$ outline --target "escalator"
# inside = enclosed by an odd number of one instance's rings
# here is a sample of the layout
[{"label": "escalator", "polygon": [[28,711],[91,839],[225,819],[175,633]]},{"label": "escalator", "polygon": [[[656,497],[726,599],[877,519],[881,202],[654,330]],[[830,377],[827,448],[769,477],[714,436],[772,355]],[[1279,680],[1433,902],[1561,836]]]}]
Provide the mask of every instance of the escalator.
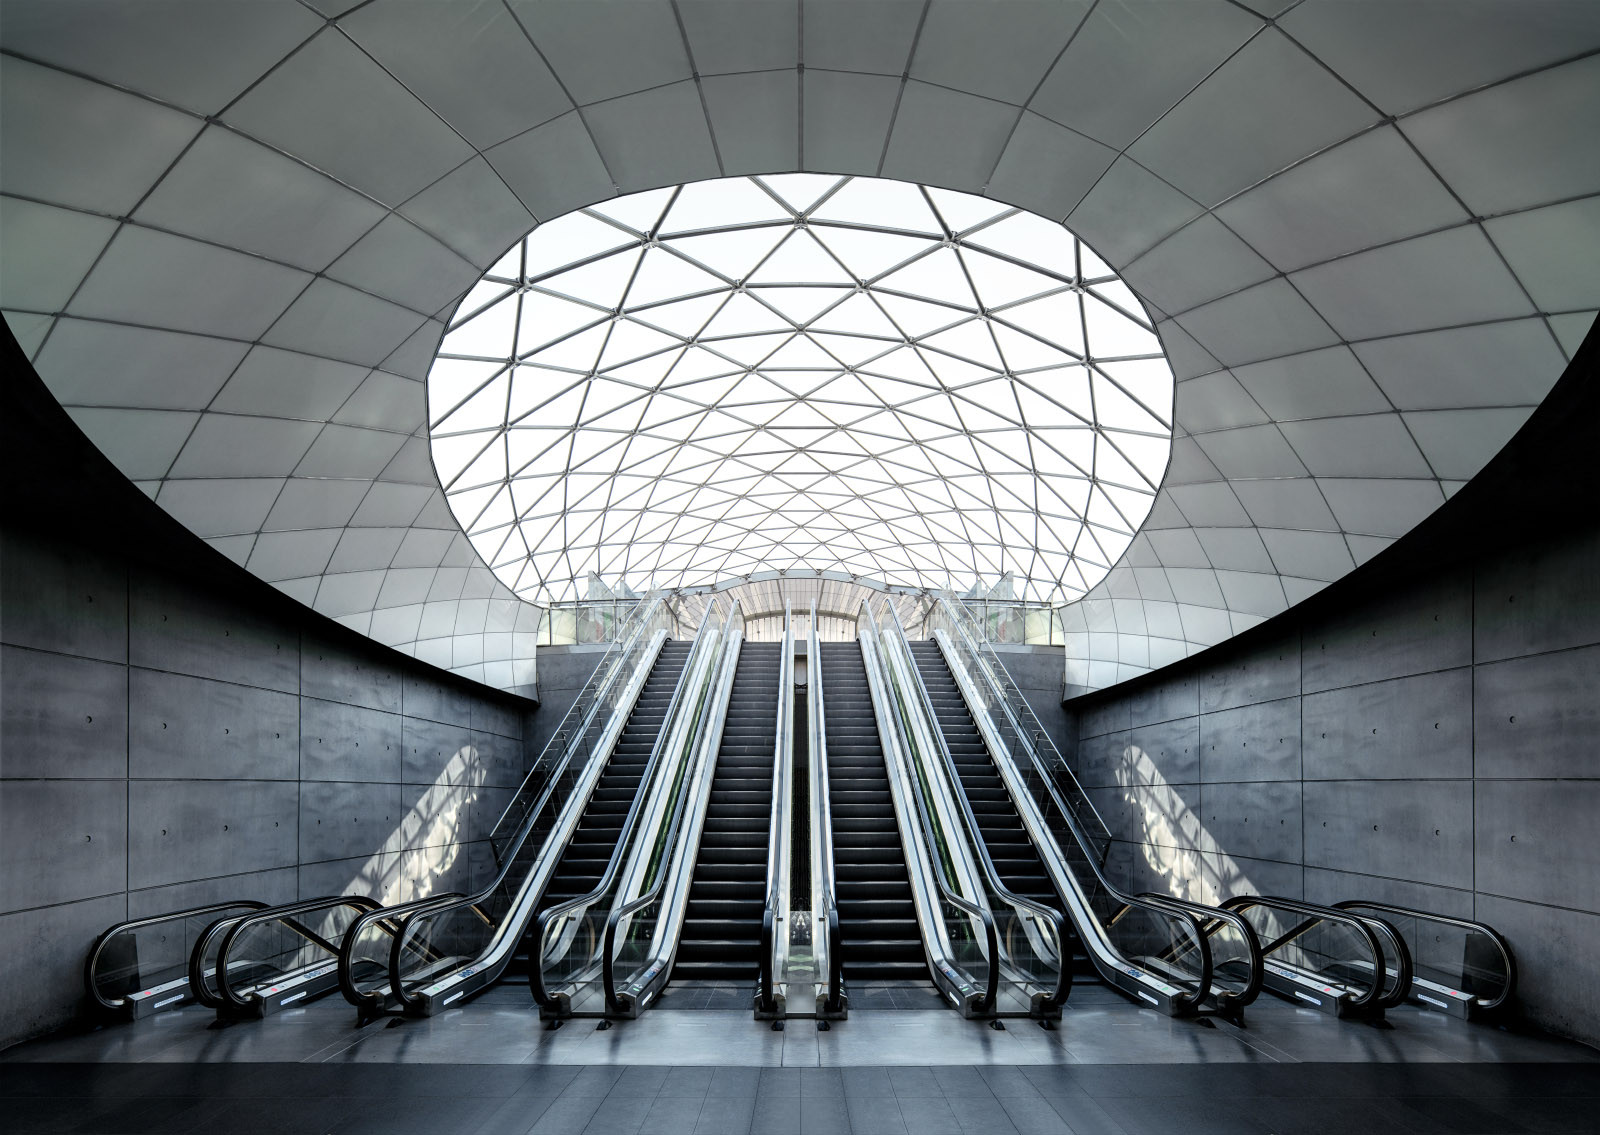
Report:
[{"label": "escalator", "polygon": [[762,918],[768,886],[769,827],[773,806],[773,779],[783,644],[744,642],[740,649],[686,909],[671,978],[675,980],[748,980],[756,978],[760,963]]},{"label": "escalator", "polygon": [[846,981],[928,980],[927,967],[860,642],[820,643],[820,668],[826,695],[826,737],[834,872],[839,925],[838,946]]},{"label": "escalator", "polygon": [[[608,762],[538,904],[539,912],[588,894],[598,885],[623,835],[624,824],[630,812],[693,645],[685,640],[664,643]],[[516,964],[520,972],[528,972],[527,938],[518,949]]]}]

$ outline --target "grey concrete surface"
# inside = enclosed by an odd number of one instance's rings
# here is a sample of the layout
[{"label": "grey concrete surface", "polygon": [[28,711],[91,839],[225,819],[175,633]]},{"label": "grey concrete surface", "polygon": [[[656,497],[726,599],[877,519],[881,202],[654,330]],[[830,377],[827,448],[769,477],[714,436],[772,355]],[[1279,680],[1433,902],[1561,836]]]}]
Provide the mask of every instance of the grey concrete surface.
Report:
[{"label": "grey concrete surface", "polygon": [[0,532],[0,961],[0,1046],[63,1024],[79,1009],[82,958],[94,936],[118,919],[242,897],[277,902],[326,893],[361,892],[386,901],[477,885],[492,863],[481,842],[526,770],[525,729],[533,704],[478,687],[363,642],[342,640],[317,616],[289,611],[252,579],[239,592],[195,583],[190,576],[30,530],[8,527]]},{"label": "grey concrete surface", "polygon": [[1600,1045],[1600,603],[1600,531],[1593,525],[1505,549],[1487,545],[1475,559],[1319,615],[1291,612],[1262,636],[1223,646],[1122,689],[1082,698],[1066,707],[1079,717],[1076,768],[1119,842],[1109,861],[1130,887],[1214,900],[1245,892],[1303,895],[1315,901],[1367,898],[1484,919],[1507,936],[1522,963],[1523,1010],[1536,1023]]}]

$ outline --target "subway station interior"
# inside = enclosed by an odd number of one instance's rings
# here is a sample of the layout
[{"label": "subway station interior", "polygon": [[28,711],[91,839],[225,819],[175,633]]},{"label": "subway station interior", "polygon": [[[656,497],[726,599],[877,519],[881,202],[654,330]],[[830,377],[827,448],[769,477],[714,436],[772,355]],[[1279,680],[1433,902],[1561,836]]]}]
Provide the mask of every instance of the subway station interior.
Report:
[{"label": "subway station interior", "polygon": [[1600,1131],[1600,7],[1584,0],[9,0],[0,6],[0,306],[5,322],[0,554],[0,1104],[11,1132],[760,1133],[1496,1133]]}]

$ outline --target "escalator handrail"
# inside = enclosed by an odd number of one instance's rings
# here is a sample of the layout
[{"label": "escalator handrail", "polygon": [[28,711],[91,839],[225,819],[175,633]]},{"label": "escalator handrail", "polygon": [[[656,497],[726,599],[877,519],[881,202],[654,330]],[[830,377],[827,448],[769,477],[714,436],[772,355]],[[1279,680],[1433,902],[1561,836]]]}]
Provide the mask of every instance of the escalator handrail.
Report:
[{"label": "escalator handrail", "polygon": [[[524,843],[532,832],[538,817],[547,807],[560,780],[565,776],[582,740],[595,721],[591,711],[583,729],[572,736],[558,764],[550,774],[537,802],[509,845],[510,849],[502,858],[495,876],[480,890],[462,898],[413,910],[403,921],[393,942],[389,980],[391,992],[399,1004],[408,1009],[421,1005],[421,998],[412,995],[405,987],[402,965],[403,948],[418,920],[444,914],[453,909],[471,909],[486,922],[491,922],[478,907],[493,897],[498,889],[506,882]],[[612,687],[623,675],[620,665],[607,677],[595,696],[593,705],[597,707],[603,704]],[[649,615],[643,617],[626,649],[630,651],[653,620]],[[492,951],[503,927],[494,926],[494,937],[486,951]],[[575,793],[563,803],[562,809],[579,804]],[[559,819],[552,829],[552,836],[562,827]],[[650,666],[659,654],[657,650],[650,653]],[[658,601],[650,606],[651,612],[664,605]],[[629,673],[628,681],[637,676],[636,670]],[[450,975],[435,975],[436,979]]]},{"label": "escalator handrail", "polygon": [[1258,935],[1248,921],[1235,912],[1168,895],[1144,891],[1135,897],[1147,903],[1174,907],[1195,917],[1202,932],[1208,939],[1224,925],[1231,926],[1246,943],[1248,955],[1248,975],[1244,988],[1236,993],[1230,990],[1217,991],[1215,979],[1215,955],[1213,950],[1213,971],[1212,992],[1219,1004],[1239,1008],[1246,1007],[1256,1000],[1264,984],[1265,966]]},{"label": "escalator handrail", "polygon": [[[1040,758],[1037,745],[1011,714],[1006,698],[1000,697],[1000,706],[1006,713],[1014,733],[1025,750],[1053,804],[1066,823],[1070,833],[1079,845],[1099,887],[1123,908],[1112,917],[1113,922],[1130,909],[1156,910],[1161,917],[1176,918],[1185,923],[1199,948],[1201,956],[1201,978],[1194,993],[1177,997],[1174,1001],[1186,1008],[1197,1008],[1209,994],[1214,967],[1208,937],[1204,932],[1199,918],[1190,911],[1160,907],[1123,891],[1111,882],[1104,869],[1101,855],[1093,853],[1095,840],[1084,829],[1078,813],[1062,799],[1056,778],[1049,774]],[[1007,762],[1015,772],[1014,760],[1003,746],[990,746],[991,754],[998,763]],[[1102,927],[1100,937],[1103,945],[1118,957],[1122,956]],[[968,646],[977,655],[977,648],[958,621],[952,618],[954,624],[968,640]],[[1023,801],[1014,799],[1026,827],[1030,826]],[[1043,832],[1030,832],[1038,845]],[[1087,914],[1099,921],[1091,908]],[[1048,824],[1038,817],[1047,833]],[[948,604],[949,600],[941,598],[941,602]]]},{"label": "escalator handrail", "polygon": [[[1474,997],[1479,1009],[1485,1011],[1496,1009],[1508,1001],[1514,992],[1517,978],[1516,964],[1508,941],[1494,928],[1480,922],[1392,904],[1360,900],[1346,900],[1331,904],[1336,909],[1353,911],[1368,910],[1433,922],[1471,931],[1483,935],[1495,946],[1505,966],[1505,982],[1499,995],[1493,998]],[[1413,977],[1415,973],[1415,958],[1413,957]]]},{"label": "escalator handrail", "polygon": [[[615,940],[621,921],[654,902],[661,894],[671,873],[671,857],[666,857],[653,884],[638,896],[613,908],[608,916],[602,940],[602,979],[608,1013],[624,1012],[615,974]],[[690,738],[683,761],[687,764],[695,761],[695,750],[702,750],[702,760],[713,759],[713,746],[719,745],[731,688],[736,674],[738,655],[727,638],[722,643],[724,656],[721,666],[727,671],[713,670],[706,678],[712,700],[706,711],[710,716],[712,728],[698,731]],[[660,830],[666,833],[663,845],[670,847],[676,843],[694,791],[691,768],[681,780],[671,806],[671,812]],[[693,873],[693,856],[681,856],[680,877]],[[676,952],[677,942],[668,947],[664,943],[662,953],[667,960]],[[668,969],[664,961],[658,973],[665,975]]]},{"label": "escalator handrail", "polygon": [[[221,1010],[226,1003],[219,992],[207,979],[204,962],[213,942],[219,942],[218,965],[210,972],[213,978],[218,976],[221,963],[220,943],[238,922],[256,912],[248,912],[244,914],[225,916],[209,924],[196,939],[187,963],[187,976],[192,996],[200,1005]],[[334,950],[339,949],[289,916],[284,923],[307,940]],[[276,907],[263,906],[259,912],[268,913],[298,905],[298,901]]]},{"label": "escalator handrail", "polygon": [[885,604],[892,618],[899,645],[904,651],[902,661],[908,670],[935,744],[935,748],[946,778],[952,789],[951,797],[966,828],[987,889],[1009,905],[1026,909],[1052,927],[1061,950],[1060,967],[1055,988],[1041,1009],[1055,1010],[1064,1004],[1071,992],[1072,974],[1065,919],[1062,912],[1014,892],[1001,880],[971,806],[929,694],[909,646],[909,641],[894,603]]},{"label": "escalator handrail", "polygon": [[828,1013],[838,1012],[842,1006],[842,959],[839,948],[839,916],[835,887],[835,871],[831,824],[831,810],[824,695],[820,641],[817,631],[817,607],[812,604],[807,644],[809,790],[811,797],[811,835],[814,869],[813,896],[821,899],[820,906],[824,921],[822,936],[828,970],[824,1008]]},{"label": "escalator handrail", "polygon": [[[94,978],[100,959],[111,940],[120,935],[149,926],[231,910],[266,910],[271,904],[255,900],[240,900],[203,905],[188,909],[119,922],[110,927],[97,937],[86,958],[84,972],[87,993],[92,1002],[107,1010],[117,1010],[127,1003],[126,997],[108,1001],[100,992]],[[209,930],[209,926],[202,931],[201,937]]]},{"label": "escalator handrail", "polygon": [[[784,628],[781,640],[777,721],[772,782],[774,799],[769,830],[768,881],[762,916],[758,997],[760,1010],[771,1012],[777,1009],[773,991],[778,964],[777,953],[786,940],[778,939],[780,912],[787,899],[792,868],[790,864],[793,824],[793,789],[794,707],[793,681],[794,647],[791,612],[787,603],[784,612]],[[791,930],[786,924],[782,931],[787,936]]]},{"label": "escalator handrail", "polygon": [[[942,867],[929,863],[928,871],[942,899],[980,921],[986,945],[987,970],[982,995],[976,1007],[978,1015],[992,1013],[997,1005],[1000,979],[1000,962],[997,930],[991,912],[981,905],[968,900],[950,886]],[[878,656],[877,632],[867,601],[862,601],[862,617],[858,621],[858,634],[876,717],[879,709],[879,696],[893,697],[889,691],[875,689],[872,680],[877,666],[885,664]],[[937,827],[929,813],[921,792],[911,791],[914,808],[927,852],[937,860],[932,849],[938,846]],[[891,734],[897,738],[905,732],[905,724],[885,706],[878,722],[888,719]],[[892,749],[899,764],[899,745],[885,747],[885,759],[889,761]],[[914,784],[911,770],[901,766],[909,784]],[[859,636],[861,623],[866,623],[867,636]],[[945,958],[946,965],[954,971],[954,964]],[[888,682],[886,674],[880,681]],[[929,945],[925,934],[924,945]]]},{"label": "escalator handrail", "polygon": [[617,843],[599,880],[590,892],[539,911],[534,915],[528,933],[530,943],[528,968],[530,989],[536,1002],[542,1007],[554,1004],[553,992],[546,988],[543,977],[542,946],[545,934],[551,922],[573,910],[596,902],[613,886],[623,866],[625,850],[631,846],[634,829],[647,802],[664,758],[667,744],[683,693],[693,678],[693,672],[703,651],[721,643],[720,632],[708,638],[709,624],[718,606],[709,602],[673,694],[628,812],[624,818]]},{"label": "escalator handrail", "polygon": [[[587,734],[607,695],[621,675],[620,662],[649,627],[654,611],[665,602],[656,592],[642,599],[629,617],[635,624],[624,639],[620,634],[603,655],[594,672],[535,762],[491,829],[489,839],[497,857],[501,854],[495,840],[522,791],[538,773],[545,757],[565,741],[566,747],[555,761],[538,799],[518,826],[519,832],[509,841],[509,845],[519,845],[547,802],[550,794],[576,753],[578,741]],[[567,721],[583,707],[584,696],[597,681],[590,703],[583,711],[583,720],[576,729],[566,733]],[[508,862],[515,859],[515,852],[505,857]],[[609,664],[612,671],[600,677]]]},{"label": "escalator handrail", "polygon": [[1358,996],[1347,993],[1340,996],[1354,1009],[1377,1010],[1384,1000],[1386,967],[1383,950],[1371,922],[1375,921],[1334,908],[1278,896],[1238,895],[1219,903],[1221,909],[1238,912],[1254,907],[1277,909],[1300,915],[1303,920],[1260,948],[1264,958],[1275,952],[1279,947],[1291,942],[1321,921],[1337,922],[1355,930],[1372,955],[1375,980],[1366,992]]},{"label": "escalator handrail", "polygon": [[262,1000],[256,992],[242,997],[235,993],[228,978],[228,961],[231,950],[247,928],[267,922],[280,921],[300,935],[320,946],[336,958],[341,951],[341,945],[332,942],[301,924],[300,916],[348,906],[362,913],[383,909],[376,900],[360,895],[342,895],[316,898],[267,909],[233,920],[221,942],[217,955],[216,976],[217,992],[221,1005],[236,1008],[248,1008]]},{"label": "escalator handrail", "polygon": [[404,917],[430,908],[454,903],[465,896],[460,892],[446,892],[365,912],[359,916],[346,931],[340,947],[338,974],[340,989],[346,1000],[359,1009],[367,1010],[382,1005],[386,998],[382,990],[374,989],[364,993],[355,987],[353,971],[353,952],[367,927],[376,924],[382,926],[391,938],[391,950],[398,942],[403,926]]}]

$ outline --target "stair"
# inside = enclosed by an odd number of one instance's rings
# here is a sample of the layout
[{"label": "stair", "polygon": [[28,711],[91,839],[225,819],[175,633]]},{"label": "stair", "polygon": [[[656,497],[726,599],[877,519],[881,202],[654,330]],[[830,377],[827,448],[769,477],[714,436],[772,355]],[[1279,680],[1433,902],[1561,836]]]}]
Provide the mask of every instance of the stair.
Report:
[{"label": "stair", "polygon": [[771,818],[782,644],[745,642],[741,645],[702,834],[672,975],[674,980],[754,981],[759,973],[762,919],[767,889],[768,844]]},{"label": "stair", "polygon": [[859,642],[820,643],[835,876],[835,891],[839,914],[839,937],[844,977],[853,983],[929,978],[885,764]]}]

